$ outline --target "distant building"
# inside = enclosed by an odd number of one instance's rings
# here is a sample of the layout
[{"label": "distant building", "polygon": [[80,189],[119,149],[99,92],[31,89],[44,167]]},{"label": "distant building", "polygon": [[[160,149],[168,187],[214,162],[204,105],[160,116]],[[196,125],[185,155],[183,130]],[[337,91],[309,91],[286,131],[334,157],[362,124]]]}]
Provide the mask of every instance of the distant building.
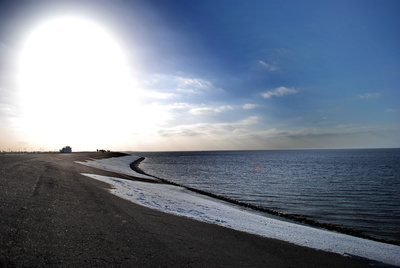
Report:
[{"label": "distant building", "polygon": [[63,147],[60,151],[62,153],[72,153],[72,148],[69,146],[65,146],[67,147]]}]

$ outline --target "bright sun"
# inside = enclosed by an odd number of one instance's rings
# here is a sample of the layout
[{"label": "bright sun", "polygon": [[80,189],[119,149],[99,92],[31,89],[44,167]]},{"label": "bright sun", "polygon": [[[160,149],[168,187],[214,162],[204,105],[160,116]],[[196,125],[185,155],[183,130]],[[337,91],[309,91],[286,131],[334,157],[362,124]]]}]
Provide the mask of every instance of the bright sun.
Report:
[{"label": "bright sun", "polygon": [[115,129],[127,123],[119,122],[116,110],[123,113],[124,107],[137,107],[132,89],[131,71],[126,61],[126,56],[116,40],[100,26],[88,20],[74,17],[64,17],[50,20],[36,28],[28,37],[21,52],[19,63],[19,79],[21,95],[21,99],[24,115],[21,123],[22,127],[45,142],[63,142],[71,145],[75,142],[84,140],[88,146],[95,146],[112,134],[116,140]]}]

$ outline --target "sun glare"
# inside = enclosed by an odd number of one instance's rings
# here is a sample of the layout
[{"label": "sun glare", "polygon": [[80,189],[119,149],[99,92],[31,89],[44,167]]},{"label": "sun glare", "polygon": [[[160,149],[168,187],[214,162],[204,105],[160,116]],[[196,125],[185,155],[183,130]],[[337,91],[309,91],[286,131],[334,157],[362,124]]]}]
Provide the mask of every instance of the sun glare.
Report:
[{"label": "sun glare", "polygon": [[28,36],[21,53],[19,63],[19,80],[22,104],[24,115],[20,123],[23,128],[31,135],[35,135],[44,141],[56,140],[71,144],[85,138],[88,143],[102,142],[112,134],[115,139],[115,127],[120,128],[130,122],[119,122],[128,111],[132,114],[140,106],[136,103],[130,69],[126,61],[126,56],[116,40],[100,26],[86,19],[71,17],[65,17],[50,20],[40,25]]}]

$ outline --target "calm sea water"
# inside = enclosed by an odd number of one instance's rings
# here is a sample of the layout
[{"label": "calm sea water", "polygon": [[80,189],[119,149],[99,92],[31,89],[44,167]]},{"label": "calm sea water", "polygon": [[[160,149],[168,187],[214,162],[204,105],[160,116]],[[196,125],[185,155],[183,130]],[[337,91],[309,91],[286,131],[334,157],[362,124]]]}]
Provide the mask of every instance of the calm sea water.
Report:
[{"label": "calm sea water", "polygon": [[400,149],[354,149],[350,150],[332,150],[236,151],[174,152],[141,152],[137,154],[146,158],[140,165],[141,169],[150,174],[187,186],[281,212],[302,215],[307,218],[318,222],[338,225],[362,232],[373,237],[400,241]]}]

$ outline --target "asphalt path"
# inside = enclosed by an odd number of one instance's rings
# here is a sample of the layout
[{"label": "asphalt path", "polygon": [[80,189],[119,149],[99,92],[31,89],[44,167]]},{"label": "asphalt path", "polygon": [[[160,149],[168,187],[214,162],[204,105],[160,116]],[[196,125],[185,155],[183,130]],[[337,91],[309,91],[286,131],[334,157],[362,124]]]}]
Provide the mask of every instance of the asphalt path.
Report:
[{"label": "asphalt path", "polygon": [[117,197],[109,193],[109,185],[81,175],[83,173],[127,177],[78,164],[73,161],[83,161],[90,158],[117,157],[119,153],[85,153],[57,154],[44,154],[0,155],[0,267],[186,267],[368,267],[368,261],[351,258],[298,246],[281,241],[261,237],[148,209]]}]

